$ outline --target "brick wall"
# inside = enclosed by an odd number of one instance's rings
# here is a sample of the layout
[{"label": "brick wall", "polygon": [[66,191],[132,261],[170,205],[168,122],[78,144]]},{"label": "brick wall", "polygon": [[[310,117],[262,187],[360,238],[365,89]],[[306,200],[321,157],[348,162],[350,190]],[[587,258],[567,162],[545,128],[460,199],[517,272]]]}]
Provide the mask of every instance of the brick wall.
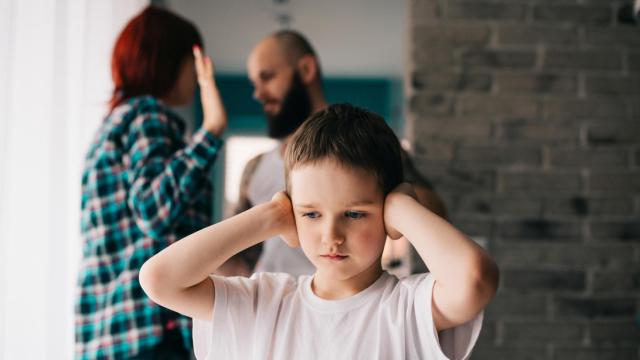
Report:
[{"label": "brick wall", "polygon": [[588,0],[467,0],[409,0],[409,100],[408,133],[418,167],[432,180],[446,201],[453,222],[472,236],[485,238],[502,271],[499,293],[486,312],[485,326],[473,359],[640,359],[640,27],[619,22],[617,14],[624,1]]}]

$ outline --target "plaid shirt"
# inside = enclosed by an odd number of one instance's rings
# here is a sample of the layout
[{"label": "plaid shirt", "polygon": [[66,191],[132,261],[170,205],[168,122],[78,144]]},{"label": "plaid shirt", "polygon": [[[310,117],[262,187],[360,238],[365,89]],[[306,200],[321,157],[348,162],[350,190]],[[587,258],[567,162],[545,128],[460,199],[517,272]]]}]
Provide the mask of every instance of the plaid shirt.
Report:
[{"label": "plaid shirt", "polygon": [[81,226],[84,242],[76,305],[76,357],[83,359],[124,359],[150,349],[161,341],[167,323],[174,323],[182,334],[186,349],[192,349],[190,319],[156,305],[144,293],[138,281],[139,270],[145,261],[175,241],[211,224],[212,185],[207,176],[222,144],[220,140],[201,128],[195,135],[192,143],[187,145],[183,139],[185,128],[183,121],[157,99],[147,96],[134,98],[113,110],[103,123],[88,152],[82,179],[82,211]]}]

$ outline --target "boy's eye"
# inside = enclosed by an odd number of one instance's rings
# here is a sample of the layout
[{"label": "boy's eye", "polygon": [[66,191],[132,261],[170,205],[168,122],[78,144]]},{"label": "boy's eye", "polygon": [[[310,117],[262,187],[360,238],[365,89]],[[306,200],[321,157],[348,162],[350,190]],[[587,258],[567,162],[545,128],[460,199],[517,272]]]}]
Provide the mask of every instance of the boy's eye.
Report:
[{"label": "boy's eye", "polygon": [[319,217],[319,213],[317,212],[306,212],[302,214],[303,217],[307,217],[311,219],[315,219]]},{"label": "boy's eye", "polygon": [[353,219],[360,219],[366,216],[367,215],[363,212],[353,211],[346,211],[345,214],[346,217]]}]

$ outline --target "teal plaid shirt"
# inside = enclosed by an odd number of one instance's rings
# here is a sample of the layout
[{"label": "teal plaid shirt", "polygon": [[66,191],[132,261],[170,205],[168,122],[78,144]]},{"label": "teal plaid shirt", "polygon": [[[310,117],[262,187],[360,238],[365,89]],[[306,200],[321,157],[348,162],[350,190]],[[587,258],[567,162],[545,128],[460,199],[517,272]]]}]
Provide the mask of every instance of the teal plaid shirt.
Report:
[{"label": "teal plaid shirt", "polygon": [[185,144],[184,137],[185,127],[183,121],[160,101],[150,96],[131,98],[127,103],[115,108],[104,121],[87,154],[82,180],[81,225],[83,247],[75,309],[76,359],[125,359],[149,349],[161,341],[166,322],[176,323],[182,334],[186,348],[191,349],[191,320],[157,305],[144,294],[138,280],[139,269],[145,261],[175,241],[212,223],[212,186],[208,176],[222,144],[221,140],[201,128],[194,136],[191,144]]}]

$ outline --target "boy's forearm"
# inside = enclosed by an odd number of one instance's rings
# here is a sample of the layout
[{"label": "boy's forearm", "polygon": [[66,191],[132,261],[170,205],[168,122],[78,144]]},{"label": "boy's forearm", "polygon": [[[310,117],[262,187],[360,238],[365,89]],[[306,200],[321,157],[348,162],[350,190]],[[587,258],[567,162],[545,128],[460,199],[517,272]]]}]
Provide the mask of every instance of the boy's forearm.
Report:
[{"label": "boy's forearm", "polygon": [[212,225],[192,234],[168,247],[147,261],[143,267],[143,271],[153,278],[161,279],[164,288],[183,289],[196,285],[204,280],[228,259],[239,252],[266,239],[277,235],[277,229],[276,222],[279,215],[279,208],[270,202],[255,207],[219,223]]},{"label": "boy's forearm", "polygon": [[[390,202],[386,215],[389,223],[407,238],[416,249],[422,259],[439,282],[444,285],[449,284],[456,286],[467,284],[472,281],[483,280],[486,274],[487,267],[492,271],[495,264],[482,249],[465,235],[439,216],[422,206],[417,201],[405,194],[393,194],[386,200]],[[485,279],[492,283],[493,279]]]}]

